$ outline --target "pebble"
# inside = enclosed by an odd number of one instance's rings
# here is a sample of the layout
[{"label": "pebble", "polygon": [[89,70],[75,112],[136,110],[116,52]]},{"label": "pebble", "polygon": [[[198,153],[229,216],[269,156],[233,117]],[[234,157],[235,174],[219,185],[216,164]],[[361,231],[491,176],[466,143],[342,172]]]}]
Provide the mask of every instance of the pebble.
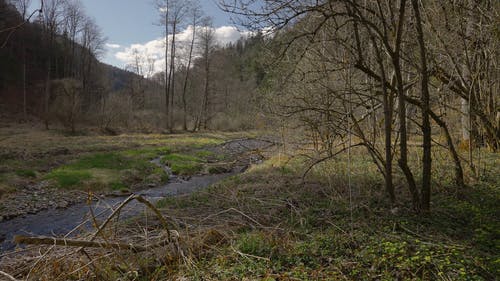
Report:
[{"label": "pebble", "polygon": [[85,196],[75,191],[64,191],[57,189],[47,188],[49,182],[44,181],[34,184],[26,184],[20,187],[17,192],[3,197],[0,202],[2,206],[2,211],[0,211],[0,222],[28,214],[34,214],[50,208],[66,208],[72,204],[83,201]]}]

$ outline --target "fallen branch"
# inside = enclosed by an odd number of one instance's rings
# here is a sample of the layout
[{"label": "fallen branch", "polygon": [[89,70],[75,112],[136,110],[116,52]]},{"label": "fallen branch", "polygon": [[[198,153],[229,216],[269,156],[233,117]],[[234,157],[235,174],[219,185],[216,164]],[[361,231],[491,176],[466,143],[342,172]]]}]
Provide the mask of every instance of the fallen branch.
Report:
[{"label": "fallen branch", "polygon": [[131,244],[111,242],[103,242],[83,240],[79,240],[63,238],[43,237],[31,237],[22,235],[18,235],[14,237],[14,241],[18,244],[37,245],[41,245],[64,246],[68,247],[97,248],[109,249],[124,250],[130,250],[134,252],[141,252],[146,251],[149,249],[160,247],[167,245],[172,239],[177,240],[180,236],[177,231],[171,231],[170,233],[171,237],[157,243],[146,246],[140,246]]},{"label": "fallen branch", "polygon": [[110,249],[123,250],[130,250],[134,252],[139,252],[146,251],[149,247],[148,248],[131,244],[121,243],[110,243],[94,241],[79,240],[67,239],[63,238],[41,237],[31,237],[20,235],[14,237],[15,242],[18,244],[41,245],[51,245],[71,247],[98,248]]}]

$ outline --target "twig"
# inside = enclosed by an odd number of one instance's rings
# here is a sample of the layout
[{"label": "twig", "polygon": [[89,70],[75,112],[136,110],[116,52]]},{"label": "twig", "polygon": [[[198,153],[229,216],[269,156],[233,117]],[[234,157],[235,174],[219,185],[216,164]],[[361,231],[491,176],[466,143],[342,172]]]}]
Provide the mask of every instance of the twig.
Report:
[{"label": "twig", "polygon": [[86,264],[68,273],[63,276],[65,278],[68,276],[70,276],[80,271],[85,268],[92,266],[94,269],[98,269],[92,264],[96,261],[102,259],[107,258],[113,254],[111,253],[109,253],[105,255],[95,258],[97,259],[93,259],[85,252],[84,252],[87,257],[90,261]]},{"label": "twig", "polygon": [[212,217],[221,215],[222,214],[227,213],[231,211],[237,212],[239,214],[245,217],[256,224],[261,227],[265,227],[264,226],[254,219],[242,212],[234,208],[230,208],[226,210],[224,210],[215,214],[213,214],[201,220],[200,222],[207,220]]},{"label": "twig", "polygon": [[231,244],[231,249],[236,253],[243,257],[248,258],[253,258],[261,260],[270,261],[270,259],[265,257],[258,256],[244,253],[235,249]]},{"label": "twig", "polygon": [[16,279],[12,276],[5,272],[1,271],[0,270],[0,275],[1,275],[12,281],[19,281]]},{"label": "twig", "polygon": [[136,200],[145,205],[153,211],[157,216],[160,221],[163,225],[167,232],[167,239],[170,239],[170,232],[168,229],[168,224],[167,222],[159,210],[151,203],[143,197],[139,195],[131,195],[118,206],[106,220],[104,223],[99,226],[98,230],[94,233],[90,239],[90,241],[92,241],[97,238],[97,237],[109,223],[116,214],[123,208],[132,201]]}]

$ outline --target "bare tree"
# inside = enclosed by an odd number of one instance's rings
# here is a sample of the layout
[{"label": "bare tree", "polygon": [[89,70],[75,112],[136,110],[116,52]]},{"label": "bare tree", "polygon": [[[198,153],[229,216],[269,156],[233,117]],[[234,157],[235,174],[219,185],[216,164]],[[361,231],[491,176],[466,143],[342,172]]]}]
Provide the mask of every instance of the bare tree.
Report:
[{"label": "bare tree", "polygon": [[81,115],[82,89],[82,85],[80,81],[73,79],[62,79],[60,80],[55,80],[51,81],[51,89],[53,92],[54,101],[52,105],[54,113],[61,123],[73,133],[76,133],[76,125]]},{"label": "bare tree", "polygon": [[68,59],[67,70],[70,72],[69,75],[75,78],[77,74],[76,70],[77,68],[75,64],[77,60],[76,56],[77,38],[80,32],[83,30],[85,22],[85,16],[81,2],[78,0],[69,0],[65,3],[64,10],[64,28],[66,33],[69,40],[71,57]]},{"label": "bare tree", "polygon": [[[415,209],[428,211],[430,207],[432,164],[431,152],[433,143],[431,121],[435,122],[445,134],[447,146],[455,166],[455,177],[457,186],[464,186],[461,163],[447,120],[432,110],[433,100],[431,90],[441,81],[441,88],[456,93],[457,97],[468,100],[470,111],[484,128],[484,132],[492,147],[497,146],[499,133],[493,121],[497,113],[484,113],[479,108],[490,108],[495,102],[490,93],[498,89],[494,79],[484,79],[493,72],[484,58],[495,58],[494,53],[476,55],[471,47],[465,47],[467,56],[463,60],[464,48],[455,48],[457,41],[471,40],[469,36],[456,36],[454,41],[444,36],[452,18],[457,21],[453,26],[460,26],[465,9],[458,8],[455,1],[443,2],[447,9],[439,9],[432,3],[402,0],[396,1],[353,1],[349,0],[317,2],[311,1],[259,1],[244,0],[228,1],[222,0],[221,5],[227,11],[237,15],[240,24],[255,30],[270,27],[274,30],[276,46],[274,61],[286,66],[278,69],[284,81],[277,81],[278,92],[285,92],[281,106],[285,117],[296,115],[322,140],[327,156],[312,162],[317,163],[336,155],[345,149],[346,119],[350,119],[354,134],[362,141],[359,145],[366,147],[385,179],[386,189],[392,202],[397,202],[392,180],[392,165],[394,154],[398,157],[398,165],[406,179]],[[423,153],[421,184],[418,188],[409,163],[408,127],[411,121],[421,128]],[[383,115],[384,147],[380,148],[377,143],[376,122],[367,120],[376,120],[379,114]],[[481,39],[476,39],[474,46],[488,46],[485,34],[493,35],[486,25],[477,24]],[[486,0],[477,11],[482,17],[497,4]],[[421,120],[408,115],[408,104],[421,111]],[[430,17],[428,12],[447,13],[448,8],[455,9],[453,13]],[[471,75],[463,75],[461,65],[467,65]],[[494,16],[486,16],[482,21],[490,23]],[[420,91],[419,97],[413,96],[414,89],[418,87]],[[434,32],[436,36],[428,39],[426,32]],[[397,126],[393,126],[394,116],[398,119]],[[466,34],[466,27],[456,34]],[[339,89],[340,81],[345,81],[345,86]],[[338,111],[339,106],[344,108],[345,112]],[[443,70],[445,64],[452,65]]]},{"label": "bare tree", "polygon": [[103,53],[106,38],[104,37],[100,28],[91,17],[84,20],[80,37],[80,44],[83,48],[83,51],[80,55],[79,76],[82,81],[85,100],[83,102],[83,106],[87,107],[92,104],[97,104],[100,98],[97,93],[93,92],[95,89],[94,85],[97,81],[97,79],[92,79],[97,77],[92,75],[97,73],[96,59]]},{"label": "bare tree", "polygon": [[202,104],[199,116],[195,126],[195,130],[201,128],[206,129],[208,128],[209,114],[209,105],[211,81],[211,66],[212,54],[216,43],[215,40],[215,33],[212,24],[212,19],[208,17],[203,19],[199,34],[199,42],[202,53],[204,69],[204,83]]},{"label": "bare tree", "polygon": [[[188,4],[185,0],[161,0],[156,4],[161,13],[163,19],[162,23],[164,24],[166,37],[165,48],[165,64],[166,86],[165,84],[166,101],[167,129],[171,131],[173,128],[173,109],[175,93],[175,88],[176,54],[177,48],[176,43],[176,36],[183,19],[187,11]],[[169,44],[170,29],[171,27],[171,36],[170,45]],[[168,48],[170,47],[170,53],[168,53]]]},{"label": "bare tree", "polygon": [[[23,35],[23,41],[22,45],[23,53],[22,79],[23,89],[23,116],[24,120],[27,120],[27,100],[26,77],[26,65],[27,61],[26,54],[26,43]],[[29,21],[30,14],[29,16],[28,14],[28,10],[31,5],[31,0],[15,0],[13,2],[17,9],[20,13],[23,21],[23,23]],[[22,27],[24,31],[24,24]]]},{"label": "bare tree", "polygon": [[187,131],[187,106],[186,95],[188,83],[190,77],[191,71],[191,67],[193,56],[193,52],[195,44],[195,41],[197,33],[197,26],[202,15],[201,6],[196,1],[192,1],[189,8],[190,10],[191,22],[192,34],[191,41],[189,45],[189,49],[188,60],[186,67],[186,72],[184,81],[183,86],[182,96],[183,114],[183,130]]},{"label": "bare tree", "polygon": [[135,109],[139,109],[143,110],[145,106],[145,96],[144,77],[146,73],[144,67],[146,64],[146,59],[137,49],[133,49],[132,53],[133,57],[133,62],[126,66],[129,69],[137,75],[137,77],[133,77],[129,82],[130,86],[130,93]]},{"label": "bare tree", "polygon": [[48,51],[48,56],[46,60],[46,78],[45,83],[44,106],[44,118],[45,128],[49,130],[49,113],[50,95],[51,91],[50,86],[52,67],[53,51],[55,38],[58,32],[61,25],[63,19],[62,14],[63,0],[47,0],[44,2],[43,9],[42,20],[44,28],[44,33]]},{"label": "bare tree", "polygon": [[155,4],[160,13],[161,18],[159,23],[164,26],[165,40],[165,46],[164,61],[165,65],[164,72],[164,78],[165,106],[165,110],[166,130],[170,129],[169,119],[170,113],[170,108],[169,104],[170,98],[170,88],[168,76],[168,66],[169,32],[169,26],[170,0],[160,0]]}]

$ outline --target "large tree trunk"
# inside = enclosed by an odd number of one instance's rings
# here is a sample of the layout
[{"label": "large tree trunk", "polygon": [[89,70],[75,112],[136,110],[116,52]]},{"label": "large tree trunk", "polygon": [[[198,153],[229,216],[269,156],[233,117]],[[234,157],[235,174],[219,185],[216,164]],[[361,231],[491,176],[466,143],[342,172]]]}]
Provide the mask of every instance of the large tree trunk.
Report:
[{"label": "large tree trunk", "polygon": [[399,9],[398,26],[395,42],[395,47],[393,52],[390,52],[394,69],[394,73],[396,80],[396,84],[398,103],[399,131],[400,139],[399,145],[400,147],[400,157],[398,161],[398,164],[405,176],[412,198],[413,207],[416,211],[420,209],[420,196],[415,181],[414,177],[408,164],[408,152],[407,137],[408,137],[406,125],[407,123],[405,91],[402,73],[400,56],[401,50],[401,45],[405,20],[406,8],[406,0],[401,0]]},{"label": "large tree trunk", "polygon": [[421,206],[424,211],[430,211],[431,186],[432,160],[431,150],[432,148],[432,136],[430,120],[430,97],[428,85],[429,81],[429,74],[427,64],[426,51],[419,5],[418,0],[412,0],[412,4],[415,15],[416,28],[417,32],[417,38],[419,47],[421,80],[421,93],[422,115],[423,150],[422,183],[422,191]]}]

